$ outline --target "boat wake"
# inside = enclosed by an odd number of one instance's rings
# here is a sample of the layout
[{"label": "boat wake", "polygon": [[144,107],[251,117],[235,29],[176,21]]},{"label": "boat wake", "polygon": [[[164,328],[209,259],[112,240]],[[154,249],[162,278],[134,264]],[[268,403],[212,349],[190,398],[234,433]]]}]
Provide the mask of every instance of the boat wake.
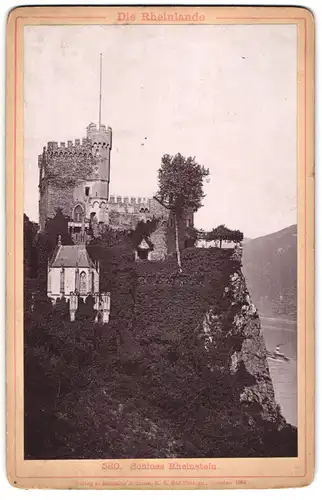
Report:
[{"label": "boat wake", "polygon": [[280,351],[280,347],[281,346],[277,345],[275,351],[273,352],[268,351],[267,354],[267,358],[274,361],[281,362],[288,362],[291,360],[285,354]]}]

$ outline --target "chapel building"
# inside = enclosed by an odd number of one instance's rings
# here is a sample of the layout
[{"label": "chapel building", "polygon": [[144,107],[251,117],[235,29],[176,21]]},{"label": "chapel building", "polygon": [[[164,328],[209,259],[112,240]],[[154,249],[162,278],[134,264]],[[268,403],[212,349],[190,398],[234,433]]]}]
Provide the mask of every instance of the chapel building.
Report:
[{"label": "chapel building", "polygon": [[68,301],[71,295],[76,294],[85,301],[87,296],[99,294],[99,263],[94,264],[87,251],[85,245],[62,245],[60,239],[51,259],[48,264],[47,283],[47,295],[54,303],[59,298],[65,297]]}]

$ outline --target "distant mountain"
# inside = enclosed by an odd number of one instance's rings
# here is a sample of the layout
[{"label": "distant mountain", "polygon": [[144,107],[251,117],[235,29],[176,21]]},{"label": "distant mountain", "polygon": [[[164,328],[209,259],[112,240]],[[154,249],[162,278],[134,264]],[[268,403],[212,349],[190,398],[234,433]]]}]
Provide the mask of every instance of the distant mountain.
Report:
[{"label": "distant mountain", "polygon": [[277,232],[261,237],[244,242],[243,263],[245,276],[252,299],[254,303],[262,314],[278,316],[296,320],[297,300],[297,226],[293,225]]}]

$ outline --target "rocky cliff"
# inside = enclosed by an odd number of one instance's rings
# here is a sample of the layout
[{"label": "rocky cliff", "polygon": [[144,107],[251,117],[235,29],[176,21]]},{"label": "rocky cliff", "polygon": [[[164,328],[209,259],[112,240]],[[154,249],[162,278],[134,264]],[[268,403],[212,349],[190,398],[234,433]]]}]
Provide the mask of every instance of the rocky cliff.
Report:
[{"label": "rocky cliff", "polygon": [[[270,377],[269,368],[266,356],[267,352],[261,328],[258,312],[251,300],[242,271],[239,269],[230,275],[219,301],[223,307],[210,307],[204,317],[200,337],[203,340],[205,351],[212,356],[212,361],[208,364],[210,370],[218,369],[223,373],[230,374],[232,378],[236,380],[237,394],[237,400],[247,413],[248,405],[258,405],[258,414],[266,421],[275,422],[279,427],[285,424],[275,400],[273,385]],[[235,253],[232,258],[238,261],[241,256]],[[248,423],[253,424],[254,420],[250,418]]]}]

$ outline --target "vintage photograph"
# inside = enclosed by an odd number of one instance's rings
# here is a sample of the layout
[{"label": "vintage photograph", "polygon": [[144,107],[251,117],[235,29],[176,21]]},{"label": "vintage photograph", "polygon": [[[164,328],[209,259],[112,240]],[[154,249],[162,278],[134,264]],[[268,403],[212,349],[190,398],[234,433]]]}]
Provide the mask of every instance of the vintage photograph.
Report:
[{"label": "vintage photograph", "polygon": [[24,460],[298,457],[297,289],[297,81],[298,39],[296,24],[274,24],[222,24],[26,25],[23,31],[24,136],[23,141],[24,188],[23,252],[24,308]]}]

